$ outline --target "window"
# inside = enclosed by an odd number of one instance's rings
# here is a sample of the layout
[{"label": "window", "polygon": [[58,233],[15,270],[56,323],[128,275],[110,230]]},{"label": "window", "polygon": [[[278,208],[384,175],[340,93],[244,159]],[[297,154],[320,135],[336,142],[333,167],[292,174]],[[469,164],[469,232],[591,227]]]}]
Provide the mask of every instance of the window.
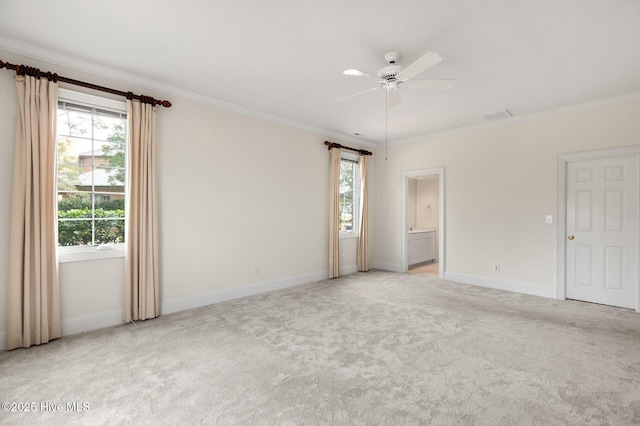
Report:
[{"label": "window", "polygon": [[358,233],[360,185],[360,177],[358,159],[358,155],[351,155],[343,152],[340,167],[340,195],[339,228],[342,237],[357,237]]},{"label": "window", "polygon": [[[121,102],[61,90],[59,95],[57,129],[58,205],[58,243],[62,261],[88,258],[122,256],[124,252],[125,224],[125,161],[126,105]],[[68,253],[105,251],[119,249],[109,255],[71,256],[73,259],[62,259]]]}]

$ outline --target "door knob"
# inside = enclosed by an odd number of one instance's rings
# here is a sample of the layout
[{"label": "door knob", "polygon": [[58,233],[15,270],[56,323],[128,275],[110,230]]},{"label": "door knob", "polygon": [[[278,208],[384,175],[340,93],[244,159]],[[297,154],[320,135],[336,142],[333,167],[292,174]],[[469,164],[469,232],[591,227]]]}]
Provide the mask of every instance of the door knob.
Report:
[{"label": "door knob", "polygon": [[575,236],[574,238],[574,235],[569,235],[568,238],[570,240],[574,240]]}]

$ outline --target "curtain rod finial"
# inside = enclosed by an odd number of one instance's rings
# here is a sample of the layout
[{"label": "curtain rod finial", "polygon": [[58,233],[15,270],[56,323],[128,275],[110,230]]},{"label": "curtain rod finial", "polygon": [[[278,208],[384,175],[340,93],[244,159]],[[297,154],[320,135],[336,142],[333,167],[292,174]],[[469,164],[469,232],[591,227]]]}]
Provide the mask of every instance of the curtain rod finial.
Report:
[{"label": "curtain rod finial", "polygon": [[162,106],[168,108],[172,106],[171,102],[170,102],[167,100],[162,100],[160,103]]}]

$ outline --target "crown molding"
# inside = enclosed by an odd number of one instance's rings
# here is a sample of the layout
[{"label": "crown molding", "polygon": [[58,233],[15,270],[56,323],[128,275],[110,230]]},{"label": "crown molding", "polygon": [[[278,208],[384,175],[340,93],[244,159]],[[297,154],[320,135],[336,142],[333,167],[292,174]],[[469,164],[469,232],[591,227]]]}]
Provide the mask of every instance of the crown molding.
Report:
[{"label": "crown molding", "polygon": [[109,66],[80,58],[57,51],[0,35],[0,50],[35,60],[70,69],[112,80],[142,89],[152,91],[195,102],[284,126],[297,129],[321,136],[328,139],[333,139],[337,142],[348,142],[362,147],[371,149],[375,148],[376,144],[368,140],[339,132],[321,128],[239,104],[212,96],[168,84],[161,81],[137,75]]},{"label": "crown molding", "polygon": [[542,118],[566,115],[581,112],[635,102],[640,102],[640,91],[618,96],[605,98],[551,109],[539,112],[521,115],[512,116],[511,118],[462,126],[408,138],[400,139],[388,142],[388,146],[395,146],[412,143],[429,141],[444,137],[481,129],[497,128]]},{"label": "crown molding", "polygon": [[[205,94],[167,84],[161,81],[133,74],[119,69],[66,54],[50,49],[0,35],[0,50],[55,65],[94,75],[132,86],[203,104],[276,124],[301,130],[343,143],[350,143],[366,149],[380,149],[384,147],[384,142],[377,143],[367,139],[336,131],[320,128],[304,123]],[[640,101],[640,92],[633,92],[628,94],[575,104],[523,115],[517,115],[507,119],[461,126],[407,138],[388,141],[388,147],[431,140],[471,131],[505,126],[541,118],[564,115],[627,103]]]}]

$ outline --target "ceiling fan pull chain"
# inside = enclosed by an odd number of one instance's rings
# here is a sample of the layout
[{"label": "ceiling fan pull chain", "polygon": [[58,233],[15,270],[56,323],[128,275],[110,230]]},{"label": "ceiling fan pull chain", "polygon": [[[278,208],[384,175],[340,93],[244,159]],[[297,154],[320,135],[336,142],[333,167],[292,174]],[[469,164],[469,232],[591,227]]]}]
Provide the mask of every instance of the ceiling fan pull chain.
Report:
[{"label": "ceiling fan pull chain", "polygon": [[388,91],[385,91],[385,161],[387,161],[388,151]]}]

